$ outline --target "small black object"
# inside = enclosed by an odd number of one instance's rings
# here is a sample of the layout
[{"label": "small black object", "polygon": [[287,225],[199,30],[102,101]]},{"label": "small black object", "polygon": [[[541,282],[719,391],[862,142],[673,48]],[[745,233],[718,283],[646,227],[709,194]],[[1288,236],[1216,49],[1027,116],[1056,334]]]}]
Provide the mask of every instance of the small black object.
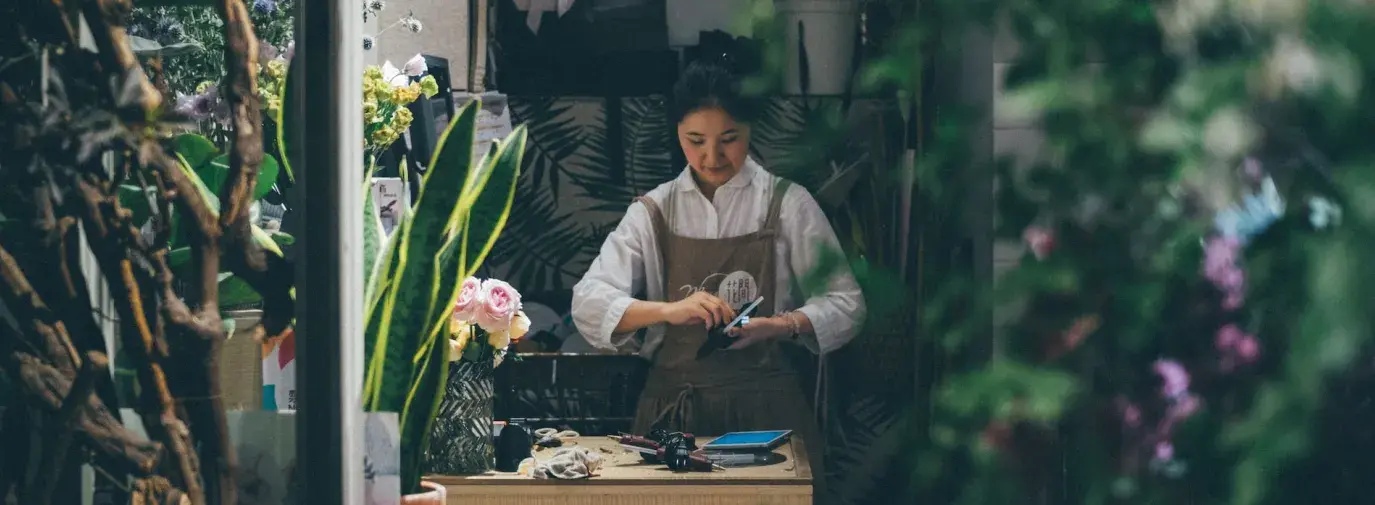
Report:
[{"label": "small black object", "polygon": [[520,462],[527,458],[531,457],[531,437],[524,427],[517,424],[510,424],[503,428],[495,443],[496,469],[503,472],[514,472],[518,469]]},{"label": "small black object", "polygon": [[674,433],[668,435],[661,449],[663,462],[670,470],[677,471],[689,470],[692,462],[691,457],[694,448],[695,442],[691,440],[682,433]]},{"label": "small black object", "polygon": [[550,435],[542,438],[534,444],[543,448],[554,448],[561,447],[563,443],[562,439],[558,438],[554,435]]},{"label": "small black object", "polygon": [[760,297],[754,301],[737,309],[737,318],[730,323],[711,329],[708,333],[707,339],[699,349],[697,355],[698,360],[704,358],[716,351],[730,346],[734,339],[727,333],[730,329],[742,324],[745,320],[756,312],[764,297]]}]

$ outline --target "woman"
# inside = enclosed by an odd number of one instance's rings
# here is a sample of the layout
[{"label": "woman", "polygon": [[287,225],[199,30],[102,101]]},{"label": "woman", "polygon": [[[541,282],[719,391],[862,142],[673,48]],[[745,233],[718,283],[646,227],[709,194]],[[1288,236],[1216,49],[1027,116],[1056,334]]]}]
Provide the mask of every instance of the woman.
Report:
[{"label": "woman", "polygon": [[[804,188],[768,173],[748,156],[751,109],[730,72],[717,64],[693,63],[675,86],[671,113],[688,167],[675,179],[660,186],[632,204],[573,293],[574,323],[593,346],[608,350],[635,348],[653,363],[634,423],[636,434],[658,427],[710,436],[742,430],[789,429],[799,431],[812,455],[822,449],[797,371],[782,354],[784,346],[798,346],[821,356],[851,340],[861,325],[865,308],[861,291],[847,267],[831,274],[826,291],[802,299],[798,279],[810,275],[828,249],[839,252],[838,240],[819,206]],[[698,359],[698,353],[712,328],[731,323],[740,308],[762,296],[765,300],[743,326],[730,331],[731,346]],[[647,329],[642,345],[635,340],[635,332]],[[819,457],[812,456],[814,473],[820,476]]]}]

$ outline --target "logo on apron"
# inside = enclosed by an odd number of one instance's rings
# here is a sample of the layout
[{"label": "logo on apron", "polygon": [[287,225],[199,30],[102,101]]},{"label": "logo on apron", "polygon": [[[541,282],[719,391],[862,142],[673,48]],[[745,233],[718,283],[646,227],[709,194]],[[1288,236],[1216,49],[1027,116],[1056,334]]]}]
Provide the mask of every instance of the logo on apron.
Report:
[{"label": "logo on apron", "polygon": [[738,308],[754,301],[759,295],[760,290],[754,275],[744,271],[736,271],[729,274],[713,274],[702,281],[698,286],[686,285],[681,286],[679,290],[685,298],[701,291],[712,292],[710,285],[713,280],[722,278],[714,291],[716,296],[732,307]]}]

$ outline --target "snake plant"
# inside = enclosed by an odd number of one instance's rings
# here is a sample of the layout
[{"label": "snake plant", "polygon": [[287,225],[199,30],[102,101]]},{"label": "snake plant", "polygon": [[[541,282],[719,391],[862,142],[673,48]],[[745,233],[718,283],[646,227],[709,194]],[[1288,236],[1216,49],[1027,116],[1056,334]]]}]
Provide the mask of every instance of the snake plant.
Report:
[{"label": "snake plant", "polygon": [[[471,103],[458,112],[442,136],[422,183],[419,197],[390,236],[384,239],[370,207],[365,208],[365,265],[368,281],[365,296],[365,338],[367,366],[363,402],[366,411],[400,412],[401,446],[401,476],[404,493],[419,492],[424,450],[441,401],[448,372],[446,323],[463,279],[473,275],[494,244],[509,216],[526,142],[526,130],[520,126],[475,164],[474,159],[474,135],[478,104]],[[359,188],[370,196],[370,185],[366,182]]]}]

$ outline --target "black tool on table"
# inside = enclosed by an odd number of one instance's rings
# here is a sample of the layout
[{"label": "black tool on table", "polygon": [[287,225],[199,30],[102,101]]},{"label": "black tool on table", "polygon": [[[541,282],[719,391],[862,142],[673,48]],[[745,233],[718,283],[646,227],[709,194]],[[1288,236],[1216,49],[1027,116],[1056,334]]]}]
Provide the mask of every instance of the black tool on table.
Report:
[{"label": "black tool on table", "polygon": [[733,328],[742,326],[747,318],[754,314],[765,298],[761,296],[738,311],[738,316],[728,324],[711,329],[708,333],[707,339],[699,349],[697,355],[698,360],[704,358],[716,351],[730,346],[734,340],[727,332]]},{"label": "black tool on table", "polygon": [[531,449],[532,441],[530,435],[525,428],[518,424],[510,424],[503,428],[497,438],[494,449],[496,462],[496,470],[504,472],[515,472],[522,460],[531,457]]}]

